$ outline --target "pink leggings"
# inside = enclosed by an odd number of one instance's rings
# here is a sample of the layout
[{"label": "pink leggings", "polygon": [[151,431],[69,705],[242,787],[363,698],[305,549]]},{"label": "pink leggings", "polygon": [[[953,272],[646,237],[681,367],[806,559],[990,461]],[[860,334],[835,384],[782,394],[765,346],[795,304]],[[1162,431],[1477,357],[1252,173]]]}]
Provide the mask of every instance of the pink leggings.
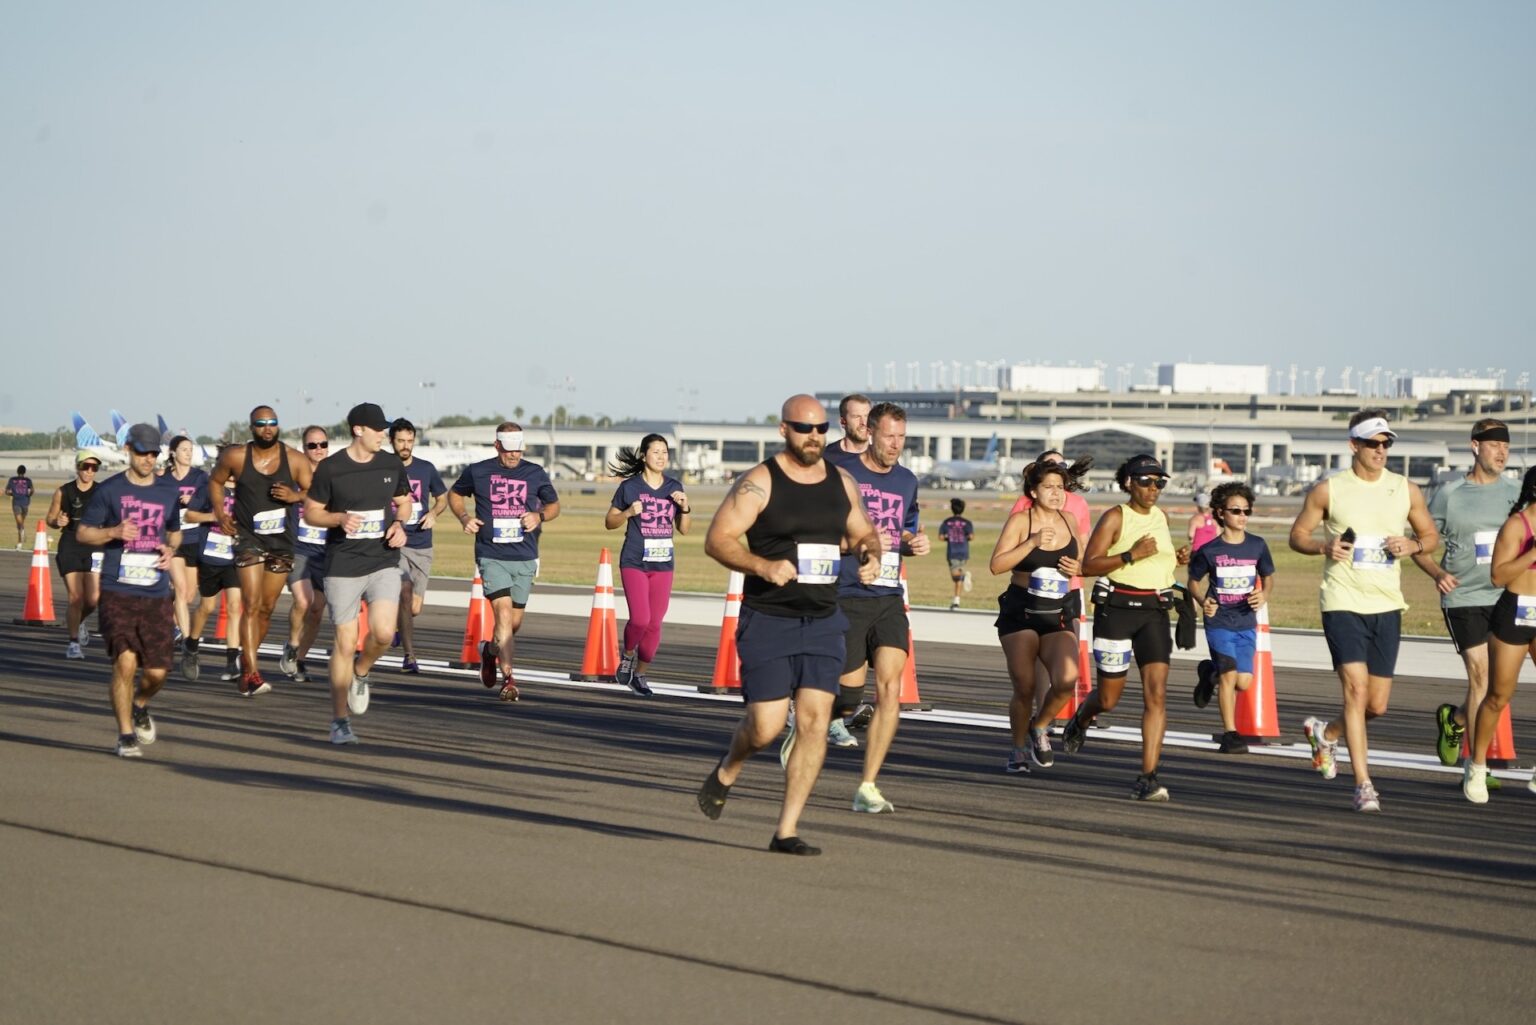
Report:
[{"label": "pink leggings", "polygon": [[620,573],[629,612],[629,617],[624,630],[623,647],[624,652],[635,651],[639,660],[648,664],[654,661],[661,637],[663,622],[669,603],[673,580],[673,571],[649,571],[633,568],[621,568]]}]

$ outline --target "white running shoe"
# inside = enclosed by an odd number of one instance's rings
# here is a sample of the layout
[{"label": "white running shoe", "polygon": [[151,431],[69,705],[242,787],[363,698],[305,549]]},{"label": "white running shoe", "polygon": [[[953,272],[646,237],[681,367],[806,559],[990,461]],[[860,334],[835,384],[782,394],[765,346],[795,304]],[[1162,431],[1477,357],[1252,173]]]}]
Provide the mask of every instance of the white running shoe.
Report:
[{"label": "white running shoe", "polygon": [[1475,804],[1486,804],[1489,799],[1487,780],[1487,764],[1479,765],[1468,759],[1464,767],[1464,777],[1462,787],[1464,796],[1471,802]]},{"label": "white running shoe", "polygon": [[971,572],[968,569],[964,574],[962,582],[962,590],[966,593],[971,593],[973,586],[973,580]]},{"label": "white running shoe", "polygon": [[131,713],[132,724],[136,739],[140,745],[149,745],[154,743],[158,737],[156,727],[147,707],[131,706]]},{"label": "white running shoe", "polygon": [[369,677],[365,675],[354,673],[354,679],[349,687],[347,697],[348,708],[352,714],[357,715],[365,714],[369,706],[370,698]]},{"label": "white running shoe", "polygon": [[85,657],[78,641],[71,641],[67,643],[65,658],[71,660],[81,660]]},{"label": "white running shoe", "polygon": [[78,627],[76,641],[82,649],[89,645],[91,634],[86,624],[82,621]]},{"label": "white running shoe", "polygon": [[859,744],[856,738],[852,736],[842,718],[834,716],[829,726],[828,737],[828,742],[830,746],[841,748],[857,748]]},{"label": "white running shoe", "polygon": [[874,782],[860,783],[853,800],[852,805],[852,811],[875,814],[889,812],[894,812],[894,805],[885,798]]}]

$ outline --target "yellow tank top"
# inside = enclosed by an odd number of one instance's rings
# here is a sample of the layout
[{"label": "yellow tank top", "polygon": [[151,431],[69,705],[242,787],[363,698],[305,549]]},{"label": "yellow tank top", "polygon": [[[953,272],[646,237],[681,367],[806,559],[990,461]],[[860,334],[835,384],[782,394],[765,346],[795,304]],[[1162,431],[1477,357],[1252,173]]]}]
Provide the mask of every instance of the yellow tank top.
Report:
[{"label": "yellow tank top", "polygon": [[1385,550],[1385,537],[1405,533],[1410,505],[1410,485],[1404,476],[1386,471],[1374,482],[1363,481],[1349,469],[1327,479],[1329,499],[1324,525],[1330,537],[1341,534],[1349,527],[1356,532],[1353,557],[1350,563],[1327,559],[1321,587],[1321,611],[1351,611],[1365,616],[1409,608],[1401,593],[1401,563]]},{"label": "yellow tank top", "polygon": [[1127,503],[1121,507],[1122,523],[1118,540],[1110,546],[1106,554],[1116,556],[1131,549],[1140,538],[1150,535],[1157,541],[1158,550],[1154,555],[1127,565],[1122,564],[1106,576],[1115,583],[1130,588],[1144,590],[1156,590],[1172,587],[1175,577],[1176,555],[1166,516],[1161,509],[1154,507],[1146,514],[1139,514]]}]

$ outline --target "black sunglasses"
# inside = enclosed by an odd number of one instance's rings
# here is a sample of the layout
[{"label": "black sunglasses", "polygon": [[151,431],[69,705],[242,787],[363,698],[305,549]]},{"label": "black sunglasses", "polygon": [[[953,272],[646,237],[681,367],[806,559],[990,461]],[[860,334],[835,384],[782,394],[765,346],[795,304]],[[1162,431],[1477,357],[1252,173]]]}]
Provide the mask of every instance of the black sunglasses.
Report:
[{"label": "black sunglasses", "polygon": [[263,427],[276,426],[280,423],[277,418],[265,418],[261,419],[254,419],[250,422],[252,427]]},{"label": "black sunglasses", "polygon": [[799,434],[807,435],[813,432],[824,435],[828,432],[830,424],[827,420],[819,423],[812,423],[790,420],[785,420],[785,424]]},{"label": "black sunglasses", "polygon": [[1132,478],[1133,483],[1143,487],[1154,486],[1160,491],[1167,487],[1168,479],[1164,477],[1151,475],[1141,475]]},{"label": "black sunglasses", "polygon": [[1362,446],[1373,450],[1378,449],[1390,449],[1394,443],[1394,439],[1390,437],[1386,439],[1357,439],[1358,443]]},{"label": "black sunglasses", "polygon": [[321,441],[319,442],[305,442],[305,449],[328,449],[329,445],[328,441]]},{"label": "black sunglasses", "polygon": [[1222,511],[1228,514],[1235,515],[1247,516],[1251,515],[1252,509],[1241,507],[1225,507]]}]

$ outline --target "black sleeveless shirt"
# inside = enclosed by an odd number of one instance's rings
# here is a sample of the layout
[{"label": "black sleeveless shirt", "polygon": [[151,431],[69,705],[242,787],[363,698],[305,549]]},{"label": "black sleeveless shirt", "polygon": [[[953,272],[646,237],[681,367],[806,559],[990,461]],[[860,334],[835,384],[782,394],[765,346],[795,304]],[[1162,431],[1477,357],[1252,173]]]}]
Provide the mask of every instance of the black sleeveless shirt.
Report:
[{"label": "black sleeveless shirt", "polygon": [[742,603],[755,611],[783,617],[823,618],[837,612],[837,565],[839,544],[844,538],[851,506],[840,474],[829,462],[825,479],[809,485],[795,482],[784,473],[775,457],[765,461],[771,480],[770,500],[745,535],[751,553],[771,561],[786,560],[796,565],[799,578],[779,588],[757,576],[746,576]]},{"label": "black sleeveless shirt", "polygon": [[[1056,612],[1064,607],[1070,595],[1070,580],[1056,569],[1061,558],[1078,558],[1078,541],[1073,535],[1066,546],[1056,550],[1034,549],[1014,567],[1013,573],[1025,575],[1028,579],[1024,585],[1014,583],[1010,586],[1025,591],[1026,608],[1033,612]],[[1033,508],[1030,509],[1027,533],[1032,527]],[[1065,523],[1065,513],[1060,516]]]},{"label": "black sleeveless shirt", "polygon": [[246,458],[236,482],[234,517],[236,525],[245,530],[258,533],[272,533],[270,529],[257,530],[257,515],[281,509],[283,515],[275,520],[283,527],[275,533],[287,533],[287,515],[288,505],[271,497],[269,488],[278,483],[294,484],[286,456],[287,445],[278,442],[279,464],[274,474],[263,474],[256,469],[252,453],[254,447],[252,443],[246,443]]},{"label": "black sleeveless shirt", "polygon": [[76,529],[81,520],[95,485],[89,490],[82,490],[77,479],[66,482],[59,490],[61,494],[61,512],[68,517],[68,521],[60,532],[60,544],[77,544]]}]

